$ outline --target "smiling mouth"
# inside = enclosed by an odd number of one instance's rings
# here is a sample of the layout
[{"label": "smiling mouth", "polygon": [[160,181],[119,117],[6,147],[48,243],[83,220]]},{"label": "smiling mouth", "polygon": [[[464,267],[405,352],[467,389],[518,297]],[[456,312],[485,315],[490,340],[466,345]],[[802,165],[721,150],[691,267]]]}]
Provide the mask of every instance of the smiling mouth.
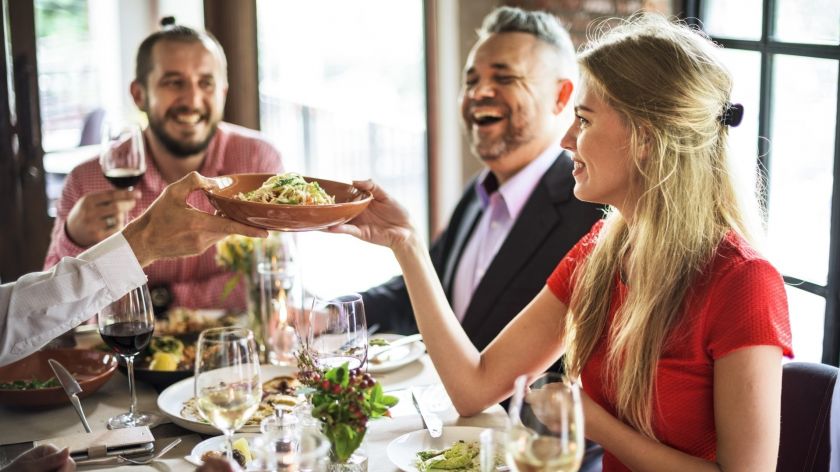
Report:
[{"label": "smiling mouth", "polygon": [[503,120],[504,118],[501,113],[495,111],[483,110],[479,110],[473,112],[471,117],[473,122],[480,127],[494,124],[499,122]]},{"label": "smiling mouth", "polygon": [[201,121],[205,119],[205,117],[203,114],[196,112],[192,112],[190,113],[174,113],[170,115],[171,120],[179,124],[188,125],[193,126],[197,124]]}]

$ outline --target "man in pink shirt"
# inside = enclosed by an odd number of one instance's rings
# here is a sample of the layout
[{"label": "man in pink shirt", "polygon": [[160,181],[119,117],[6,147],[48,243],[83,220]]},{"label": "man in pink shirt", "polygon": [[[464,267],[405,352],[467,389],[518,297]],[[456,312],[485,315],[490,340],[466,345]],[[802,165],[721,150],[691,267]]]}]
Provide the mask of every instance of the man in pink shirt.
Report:
[{"label": "man in pink shirt", "polygon": [[[124,217],[131,219],[140,215],[169,184],[195,170],[208,177],[245,172],[282,172],[280,154],[256,132],[221,121],[228,86],[226,58],[220,44],[210,34],[182,26],[169,25],[144,40],[137,53],[136,76],[130,87],[131,95],[139,109],[147,114],[149,125],[143,133],[147,166],[146,173],[133,190],[116,190],[103,176],[97,158],[87,161],[75,168],[68,176],[57,209],[51,244],[45,262],[45,269],[52,266],[65,256],[74,256],[121,229],[125,224]],[[224,300],[219,299],[223,287],[231,274],[216,267],[214,247],[200,255],[184,259],[159,261],[146,268],[150,287],[162,300],[163,304],[195,308],[225,308],[240,309],[244,307],[244,293],[241,287]],[[190,196],[188,203],[203,211],[214,211],[205,196],[197,192]]]}]

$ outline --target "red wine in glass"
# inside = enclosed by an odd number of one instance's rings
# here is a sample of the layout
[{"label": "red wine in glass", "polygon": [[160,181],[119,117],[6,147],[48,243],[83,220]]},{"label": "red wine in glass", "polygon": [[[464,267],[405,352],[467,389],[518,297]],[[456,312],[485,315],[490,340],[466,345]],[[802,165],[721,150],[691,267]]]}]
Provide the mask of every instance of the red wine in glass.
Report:
[{"label": "red wine in glass", "polygon": [[137,184],[146,171],[145,151],[141,128],[137,124],[106,121],[102,126],[102,148],[100,156],[100,166],[105,177],[117,188],[130,188]]},{"label": "red wine in glass", "polygon": [[107,345],[120,355],[125,356],[135,356],[145,349],[149,345],[154,329],[154,325],[142,322],[134,321],[128,321],[126,322],[119,322],[106,326],[100,330],[100,335]]},{"label": "red wine in glass", "polygon": [[104,170],[104,177],[113,185],[118,188],[123,189],[131,188],[137,184],[144,175],[144,171],[136,169],[116,168]]},{"label": "red wine in glass", "polygon": [[154,329],[154,313],[148,286],[144,284],[102,308],[98,314],[99,333],[106,344],[112,348],[119,356],[125,360],[131,398],[131,404],[128,412],[109,418],[107,428],[112,429],[140,426],[148,426],[158,421],[155,414],[137,411],[137,403],[134,376],[134,359],[150,342]]}]

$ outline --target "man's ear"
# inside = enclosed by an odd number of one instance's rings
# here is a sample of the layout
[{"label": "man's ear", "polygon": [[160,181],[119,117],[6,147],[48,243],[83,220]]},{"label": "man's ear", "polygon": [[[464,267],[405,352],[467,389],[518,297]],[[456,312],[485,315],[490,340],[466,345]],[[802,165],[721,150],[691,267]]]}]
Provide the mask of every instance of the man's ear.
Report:
[{"label": "man's ear", "polygon": [[130,85],[130,93],[136,106],[142,111],[146,112],[145,108],[146,98],[146,92],[145,87],[136,80],[133,80]]},{"label": "man's ear", "polygon": [[557,87],[554,114],[560,114],[567,105],[571,97],[574,88],[572,82],[567,79],[560,79],[557,83]]}]

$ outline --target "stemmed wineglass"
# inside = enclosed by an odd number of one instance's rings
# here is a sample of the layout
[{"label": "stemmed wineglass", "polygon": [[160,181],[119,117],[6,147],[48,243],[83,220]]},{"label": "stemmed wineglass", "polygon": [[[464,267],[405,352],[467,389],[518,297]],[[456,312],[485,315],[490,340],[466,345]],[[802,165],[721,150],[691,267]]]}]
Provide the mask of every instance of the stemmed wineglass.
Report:
[{"label": "stemmed wineglass", "polygon": [[563,472],[573,472],[579,469],[585,451],[584,420],[579,388],[577,384],[569,383],[562,375],[546,372],[531,380],[525,375],[516,379],[514,391],[509,408],[509,422],[505,437],[506,460],[511,468],[516,471],[529,471],[533,470]]},{"label": "stemmed wineglass", "polygon": [[259,355],[253,333],[248,329],[236,327],[206,329],[200,333],[196,351],[194,391],[197,409],[201,416],[211,424],[223,432],[227,440],[227,459],[232,461],[232,436],[258,409],[262,395]]},{"label": "stemmed wineglass", "polygon": [[151,340],[154,329],[154,314],[148,287],[144,284],[111,303],[100,311],[98,315],[98,323],[100,335],[106,344],[125,360],[127,369],[131,399],[130,411],[108,419],[108,429],[114,429],[138,426],[148,426],[157,420],[156,415],[144,412],[137,412],[137,400],[135,388],[134,369],[134,357],[145,349]]},{"label": "stemmed wineglass", "polygon": [[[145,151],[142,132],[138,124],[134,124],[105,121],[102,126],[102,147],[100,155],[100,166],[105,177],[111,184],[120,189],[131,189],[140,181],[146,170]],[[114,227],[118,223],[114,218],[120,218],[123,225],[128,221],[128,214],[107,217],[113,219],[108,222],[108,227]]]},{"label": "stemmed wineglass", "polygon": [[306,340],[307,348],[317,364],[323,368],[331,368],[347,363],[350,369],[360,368],[364,366],[367,360],[368,338],[364,307],[362,297],[356,293],[327,300],[323,300],[316,297],[313,302],[313,307],[309,314],[309,321]]}]

